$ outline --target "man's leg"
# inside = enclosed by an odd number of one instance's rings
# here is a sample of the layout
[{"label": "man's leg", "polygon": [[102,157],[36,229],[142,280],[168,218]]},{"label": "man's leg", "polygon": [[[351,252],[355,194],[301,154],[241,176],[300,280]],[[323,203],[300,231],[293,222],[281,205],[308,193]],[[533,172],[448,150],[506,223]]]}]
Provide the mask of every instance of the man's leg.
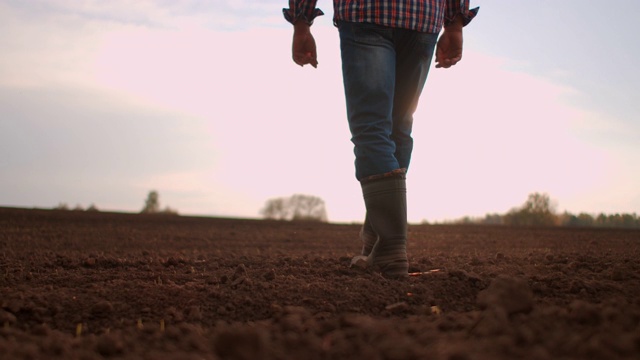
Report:
[{"label": "man's leg", "polygon": [[[393,129],[392,113],[396,71],[396,53],[393,41],[394,29],[370,24],[358,24],[342,22],[339,25],[345,91],[349,124],[354,145],[356,176],[361,183],[367,213],[361,234],[376,235],[377,241],[367,257],[367,262],[377,267],[387,276],[407,276],[408,270],[406,251],[406,190],[404,174],[395,156],[396,145],[391,136]],[[364,239],[363,254],[368,252],[373,236]]]},{"label": "man's leg", "polygon": [[354,146],[356,177],[359,180],[375,175],[387,173],[400,168],[394,154],[396,150],[394,141],[390,137],[393,129],[392,114],[395,83],[396,55],[393,43],[393,33],[394,29],[371,24],[340,22],[339,26],[344,86],[348,120]]},{"label": "man's leg", "polygon": [[408,169],[410,163],[413,146],[413,140],[411,136],[413,121],[413,115],[416,110],[421,93],[425,84],[437,41],[437,34],[422,33],[408,30],[399,30],[395,32],[396,54],[396,82],[392,115],[393,121],[393,128],[391,137],[396,145],[395,155],[400,167]]}]

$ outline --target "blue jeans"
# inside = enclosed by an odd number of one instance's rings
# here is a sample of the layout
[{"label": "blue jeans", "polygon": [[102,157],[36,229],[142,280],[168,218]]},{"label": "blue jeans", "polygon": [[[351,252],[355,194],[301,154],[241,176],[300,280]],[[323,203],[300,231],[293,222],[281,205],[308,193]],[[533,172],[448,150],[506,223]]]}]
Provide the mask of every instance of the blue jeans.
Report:
[{"label": "blue jeans", "polygon": [[403,29],[396,29],[368,23],[355,23],[340,21],[338,27],[340,36],[343,76],[348,120],[354,146],[356,177],[359,180],[375,175],[384,174],[400,168],[408,169],[413,147],[412,131],[413,115],[426,80],[437,40],[438,34],[424,33]]}]

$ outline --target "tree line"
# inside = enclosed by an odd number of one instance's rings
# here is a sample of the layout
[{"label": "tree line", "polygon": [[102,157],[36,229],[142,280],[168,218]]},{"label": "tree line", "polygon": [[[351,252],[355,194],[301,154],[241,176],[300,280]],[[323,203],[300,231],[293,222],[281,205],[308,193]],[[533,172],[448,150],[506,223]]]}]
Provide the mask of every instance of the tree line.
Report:
[{"label": "tree line", "polygon": [[606,214],[602,213],[595,215],[585,213],[573,214],[569,212],[557,213],[556,207],[547,193],[531,193],[523,205],[512,209],[505,214],[488,214],[481,218],[465,217],[452,222],[456,224],[475,224],[498,225],[521,226],[554,226],[577,227],[603,227],[626,228],[640,228],[640,219],[635,213],[629,214]]},{"label": "tree line", "polygon": [[[524,204],[514,208],[503,214],[495,213],[476,218],[467,216],[456,220],[445,222],[451,224],[470,224],[493,225],[524,226],[604,227],[619,228],[640,228],[640,219],[636,213],[608,214],[601,213],[594,215],[583,212],[575,215],[569,212],[557,213],[556,206],[547,193],[536,193],[529,194]],[[267,200],[260,212],[264,219],[279,220],[328,222],[325,203],[321,198],[310,195],[296,194],[289,197],[274,198]],[[167,214],[178,215],[177,211],[169,207],[161,208],[159,198],[159,193],[153,189],[148,194],[140,213],[147,214]],[[54,209],[63,210],[71,210],[67,204],[61,203]],[[99,211],[95,205],[91,204],[85,211]],[[72,210],[85,210],[79,205]]]},{"label": "tree line", "polygon": [[[144,202],[144,205],[140,213],[145,214],[159,214],[178,215],[178,211],[168,206],[166,206],[163,210],[160,205],[160,197],[158,191],[152,189],[148,194]],[[66,203],[62,202],[52,209],[57,210],[69,210],[80,211],[97,212],[99,211],[95,204],[91,204],[88,208],[84,209],[81,205],[77,205],[74,209],[71,209]]]}]

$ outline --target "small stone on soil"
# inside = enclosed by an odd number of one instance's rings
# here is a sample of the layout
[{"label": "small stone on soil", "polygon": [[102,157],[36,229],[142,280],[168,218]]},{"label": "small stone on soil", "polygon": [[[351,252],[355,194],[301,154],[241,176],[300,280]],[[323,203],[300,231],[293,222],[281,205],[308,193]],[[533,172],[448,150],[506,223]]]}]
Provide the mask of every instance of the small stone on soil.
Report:
[{"label": "small stone on soil", "polygon": [[406,302],[402,301],[404,302],[400,302],[388,305],[384,308],[387,310],[392,311],[404,310],[408,308],[409,306]]}]

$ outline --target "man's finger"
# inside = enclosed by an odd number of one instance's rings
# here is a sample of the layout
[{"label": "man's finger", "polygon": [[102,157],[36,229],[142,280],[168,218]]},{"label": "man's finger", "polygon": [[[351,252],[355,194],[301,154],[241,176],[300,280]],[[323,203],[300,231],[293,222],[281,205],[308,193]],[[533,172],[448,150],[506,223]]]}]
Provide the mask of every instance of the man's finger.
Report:
[{"label": "man's finger", "polygon": [[453,66],[457,64],[461,59],[461,57],[457,57],[449,60],[450,66]]},{"label": "man's finger", "polygon": [[303,54],[298,53],[293,55],[293,61],[298,65],[303,66],[309,64],[316,68],[318,64],[317,60],[311,53],[307,53]]},{"label": "man's finger", "polygon": [[451,64],[449,59],[446,59],[442,60],[436,64],[436,68],[448,68],[452,65]]},{"label": "man's finger", "polygon": [[294,61],[299,65],[303,65],[309,63],[309,57],[308,53],[299,51],[294,53],[293,56]]}]

